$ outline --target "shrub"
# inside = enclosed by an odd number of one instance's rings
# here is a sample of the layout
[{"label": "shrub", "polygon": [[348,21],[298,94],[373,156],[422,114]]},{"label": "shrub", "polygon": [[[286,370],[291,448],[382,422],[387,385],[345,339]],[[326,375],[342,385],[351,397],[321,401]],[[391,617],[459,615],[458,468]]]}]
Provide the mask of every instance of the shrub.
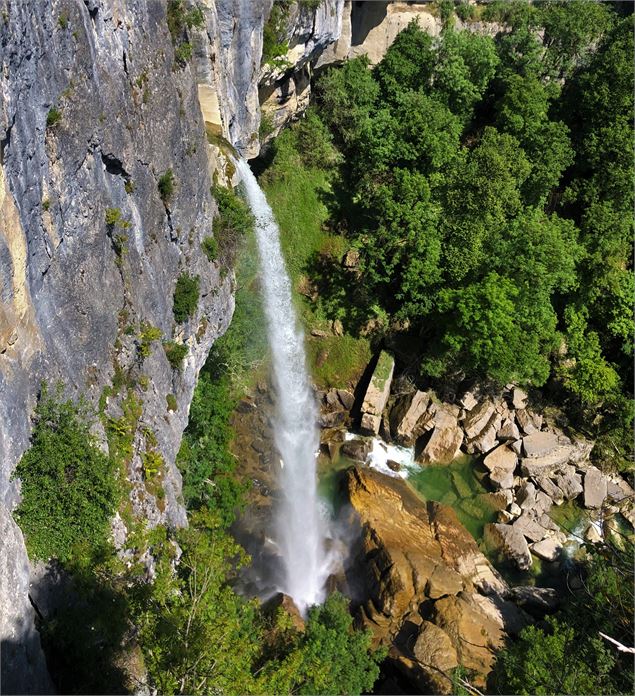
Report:
[{"label": "shrub", "polygon": [[180,369],[182,361],[188,353],[188,349],[186,345],[174,342],[175,341],[167,341],[163,343],[164,351],[169,362],[173,369]]},{"label": "shrub", "polygon": [[50,200],[51,199],[47,198],[42,201],[42,208],[45,212],[49,210],[50,208]]},{"label": "shrub", "polygon": [[147,322],[142,322],[141,327],[139,350],[141,357],[145,358],[149,356],[150,352],[151,343],[162,338],[163,334],[159,328],[153,326]]},{"label": "shrub", "polygon": [[68,17],[64,14],[63,13],[59,15],[58,20],[58,24],[61,29],[64,30],[68,27]]},{"label": "shrub", "polygon": [[121,212],[119,208],[107,208],[105,215],[105,221],[108,226],[111,227],[119,226],[123,229],[127,229],[132,225],[129,221],[124,219]]},{"label": "shrub", "polygon": [[72,560],[79,547],[87,543],[95,549],[106,545],[109,532],[109,520],[115,510],[118,498],[118,491],[113,463],[101,450],[91,433],[93,418],[82,402],[61,401],[61,386],[51,395],[44,384],[35,413],[31,447],[26,451],[15,470],[15,476],[22,480],[22,500],[17,510],[16,516],[25,535],[30,557],[44,560],[54,556],[63,562]]},{"label": "shrub", "polygon": [[200,280],[199,276],[192,276],[184,272],[178,277],[173,298],[173,311],[174,317],[177,323],[184,323],[195,311],[198,303],[200,292]]},{"label": "shrub", "polygon": [[273,65],[280,68],[286,67],[287,62],[284,58],[289,50],[289,45],[285,38],[287,26],[287,21],[291,4],[291,0],[274,0],[270,14],[263,28],[263,40],[262,63]]},{"label": "shrub", "polygon": [[178,407],[177,404],[176,396],[174,394],[170,393],[166,395],[167,410],[170,411],[176,411]]},{"label": "shrub", "polygon": [[455,9],[457,15],[463,22],[467,22],[475,16],[475,7],[466,2],[461,2]]},{"label": "shrub", "polygon": [[187,30],[193,27],[201,27],[204,23],[204,16],[202,11],[199,7],[194,7],[188,10],[185,6],[183,0],[169,0],[167,8],[167,22],[175,52],[175,60],[183,66],[191,57],[192,53],[192,47],[190,42],[186,40]]},{"label": "shrub", "polygon": [[56,107],[54,106],[49,109],[46,120],[46,124],[47,128],[51,128],[58,124],[61,120],[62,116],[61,111]]},{"label": "shrub", "polygon": [[142,460],[145,479],[152,479],[160,472],[164,462],[162,456],[157,452],[153,450],[149,450],[142,454]]},{"label": "shrub", "polygon": [[209,260],[213,262],[217,259],[218,255],[218,244],[215,238],[210,236],[204,238],[201,244],[201,247],[204,252]]},{"label": "shrub", "polygon": [[170,200],[173,194],[175,185],[174,176],[171,167],[158,179],[158,189],[162,200],[165,204]]}]

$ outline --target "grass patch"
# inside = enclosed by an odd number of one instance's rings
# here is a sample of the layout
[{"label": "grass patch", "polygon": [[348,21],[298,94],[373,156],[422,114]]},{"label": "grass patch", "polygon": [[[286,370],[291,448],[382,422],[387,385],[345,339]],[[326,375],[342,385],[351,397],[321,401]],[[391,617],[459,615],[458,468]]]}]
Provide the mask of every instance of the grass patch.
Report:
[{"label": "grass patch", "polygon": [[[312,262],[319,254],[339,258],[347,247],[346,240],[329,229],[329,214],[327,203],[332,194],[331,187],[332,171],[308,164],[300,154],[295,128],[283,132],[275,141],[276,150],[272,164],[261,177],[261,182],[280,228],[282,246],[302,320],[308,333],[315,328],[328,329],[333,312],[325,311],[321,301],[314,302],[304,295],[310,292],[306,288],[316,281],[324,280],[316,276]],[[334,335],[321,338],[308,337],[307,344],[308,359],[313,377],[320,387],[343,386],[358,380],[372,355],[369,340],[346,334],[340,337]]]},{"label": "grass patch", "polygon": [[167,341],[163,343],[164,351],[169,362],[173,369],[180,369],[183,360],[186,356],[188,352],[187,346],[173,341]]}]

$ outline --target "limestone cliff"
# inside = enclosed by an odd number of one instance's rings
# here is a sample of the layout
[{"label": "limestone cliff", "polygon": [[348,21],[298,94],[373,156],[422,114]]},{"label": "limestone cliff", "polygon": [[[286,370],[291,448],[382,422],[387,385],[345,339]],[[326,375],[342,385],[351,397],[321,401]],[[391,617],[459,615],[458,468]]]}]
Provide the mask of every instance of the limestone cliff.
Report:
[{"label": "limestone cliff", "polygon": [[[216,208],[210,193],[204,130],[191,68],[175,64],[164,4],[153,0],[34,0],[28,3],[0,0],[0,60],[2,67],[0,114],[0,488],[3,564],[0,589],[3,683],[5,692],[45,692],[49,688],[28,599],[29,572],[22,536],[8,513],[15,504],[19,489],[9,476],[29,442],[30,418],[42,380],[64,382],[68,395],[83,395],[95,405],[117,371],[128,381],[143,404],[143,431],[152,433],[165,463],[162,475],[165,499],[160,501],[144,487],[140,454],[147,445],[139,435],[128,473],[133,511],[153,524],[184,525],[186,513],[179,501],[181,482],[174,463],[197,375],[215,338],[225,330],[233,310],[232,281],[202,254],[200,243],[209,234]],[[195,315],[184,324],[175,325],[171,298],[180,272],[200,276],[201,296]],[[181,369],[172,368],[158,339],[140,352],[144,325],[159,329],[164,339],[187,344],[188,351]],[[157,182],[170,169],[174,176],[174,192],[161,198]],[[106,210],[119,210],[117,224],[106,225]],[[117,415],[120,397],[109,398],[107,411]],[[176,396],[176,411],[166,408],[167,394]]]}]

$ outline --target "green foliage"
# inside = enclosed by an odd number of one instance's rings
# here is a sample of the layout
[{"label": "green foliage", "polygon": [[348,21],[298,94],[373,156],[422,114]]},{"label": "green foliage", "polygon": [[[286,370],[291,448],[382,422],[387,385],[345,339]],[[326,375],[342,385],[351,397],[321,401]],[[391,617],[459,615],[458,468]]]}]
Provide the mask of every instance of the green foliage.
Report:
[{"label": "green foliage", "polygon": [[622,552],[608,545],[595,552],[584,571],[584,583],[581,589],[567,596],[565,607],[558,617],[547,617],[545,627],[529,626],[522,631],[518,640],[512,643],[498,657],[493,682],[498,693],[531,694],[605,694],[628,693],[632,690],[632,660],[599,637],[599,630],[628,646],[632,643],[633,627],[633,584],[632,547]]},{"label": "green foliage", "polygon": [[106,544],[109,533],[109,519],[114,512],[118,499],[118,490],[112,462],[101,450],[91,433],[92,421],[91,415],[82,403],[77,404],[70,400],[62,401],[61,388],[51,395],[44,384],[35,413],[31,445],[16,467],[15,476],[21,479],[22,500],[16,512],[17,519],[25,535],[28,551],[32,558],[45,560],[52,557],[68,562],[78,554],[81,546],[87,543],[94,550]]},{"label": "green foliage", "polygon": [[52,128],[60,122],[62,118],[61,110],[54,106],[52,106],[49,110],[47,114],[46,121],[46,128]]},{"label": "green foliage", "polygon": [[173,296],[173,312],[176,323],[183,323],[195,313],[198,303],[200,295],[200,280],[199,276],[192,276],[183,271],[178,277]]},{"label": "green foliage", "polygon": [[287,21],[292,0],[274,0],[272,6],[271,11],[263,29],[263,37],[262,64],[268,64],[276,68],[285,69],[288,64],[285,58],[290,46],[286,40],[287,25]]},{"label": "green foliage", "polygon": [[141,455],[145,479],[151,479],[157,476],[161,470],[164,464],[162,456],[154,450],[148,450]]},{"label": "green foliage", "polygon": [[246,234],[253,228],[254,219],[246,202],[233,190],[219,186],[213,186],[211,192],[218,205],[219,213],[213,223],[213,232],[217,247],[215,258],[228,268],[233,268],[238,250],[243,242]]},{"label": "green foliage", "polygon": [[166,397],[167,410],[173,412],[177,411],[178,406],[176,396],[170,392]]},{"label": "green foliage", "polygon": [[142,358],[147,358],[150,354],[151,346],[152,342],[156,341],[161,339],[163,335],[160,329],[151,325],[147,322],[141,322],[141,330],[139,338],[139,353]]},{"label": "green foliage", "polygon": [[158,188],[161,199],[166,205],[169,202],[174,192],[175,184],[175,178],[172,169],[170,168],[159,177],[158,184]]},{"label": "green foliage", "polygon": [[173,369],[180,369],[184,358],[185,358],[188,352],[188,347],[184,344],[171,341],[163,341],[163,347],[168,361]]},{"label": "green foliage", "polygon": [[169,0],[167,7],[167,22],[175,52],[175,59],[179,64],[183,65],[190,60],[192,53],[192,44],[186,39],[189,35],[188,29],[203,27],[204,21],[204,16],[202,10],[196,5],[188,9],[184,0]]},{"label": "green foliage", "polygon": [[131,223],[123,218],[121,212],[119,208],[107,208],[105,215],[105,221],[107,226],[112,227],[120,227],[123,229],[128,229],[131,225]]},{"label": "green foliage", "polygon": [[68,18],[66,14],[62,13],[58,16],[58,24],[61,29],[64,30],[68,27]]},{"label": "green foliage", "polygon": [[204,238],[201,244],[201,248],[207,257],[209,261],[213,262],[217,260],[219,251],[218,248],[218,243],[215,237],[209,236]]}]

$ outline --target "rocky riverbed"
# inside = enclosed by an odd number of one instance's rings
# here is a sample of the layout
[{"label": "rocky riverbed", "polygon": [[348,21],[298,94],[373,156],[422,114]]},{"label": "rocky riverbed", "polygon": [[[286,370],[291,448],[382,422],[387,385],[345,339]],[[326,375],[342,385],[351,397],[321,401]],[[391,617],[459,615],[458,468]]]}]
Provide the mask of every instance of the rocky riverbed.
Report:
[{"label": "rocky riverbed", "polygon": [[[598,543],[615,532],[619,521],[633,523],[633,491],[623,477],[606,475],[589,462],[593,442],[562,430],[533,407],[528,394],[512,384],[497,393],[473,388],[453,401],[441,401],[432,391],[420,391],[395,373],[391,355],[383,352],[377,359],[370,379],[354,388],[315,391],[321,406],[320,471],[337,517],[333,542],[342,545],[341,562],[330,583],[352,597],[359,624],[371,628],[376,642],[389,648],[386,669],[423,693],[450,693],[452,670],[459,664],[472,671],[475,686],[484,686],[504,639],[558,608],[558,593],[554,588],[536,586],[536,573],[547,565],[554,577],[562,560],[568,561],[571,545],[578,549],[583,542]],[[243,475],[253,482],[247,509],[236,526],[237,534],[255,560],[244,586],[249,592],[275,578],[276,552],[269,533],[270,510],[276,499],[276,455],[270,439],[270,387],[261,383],[252,396],[241,401],[233,422],[237,434],[234,449],[241,459]],[[565,522],[573,514],[587,523],[573,530]],[[508,569],[514,569],[522,585],[510,586]]]}]

